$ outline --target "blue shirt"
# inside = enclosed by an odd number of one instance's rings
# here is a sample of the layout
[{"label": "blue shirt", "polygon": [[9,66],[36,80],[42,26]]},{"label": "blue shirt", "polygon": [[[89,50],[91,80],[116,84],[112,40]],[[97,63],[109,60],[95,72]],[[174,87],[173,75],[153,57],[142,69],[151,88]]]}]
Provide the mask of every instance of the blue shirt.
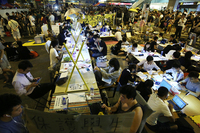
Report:
[{"label": "blue shirt", "polygon": [[195,83],[191,82],[190,78],[189,77],[184,80],[186,83],[186,88],[191,91],[196,92],[200,92],[200,82]]},{"label": "blue shirt", "polygon": [[28,132],[22,124],[24,124],[23,120],[22,119],[22,115],[20,115],[13,118],[16,122],[19,122],[17,123],[16,123],[12,120],[8,122],[4,122],[0,120],[0,133],[26,133]]}]

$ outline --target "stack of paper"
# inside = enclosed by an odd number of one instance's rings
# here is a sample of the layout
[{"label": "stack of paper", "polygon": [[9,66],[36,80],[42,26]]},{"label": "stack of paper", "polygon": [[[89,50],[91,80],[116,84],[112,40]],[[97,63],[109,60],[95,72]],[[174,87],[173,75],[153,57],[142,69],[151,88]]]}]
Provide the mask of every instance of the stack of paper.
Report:
[{"label": "stack of paper", "polygon": [[75,93],[68,93],[69,103],[82,102],[86,102],[85,92],[79,92]]},{"label": "stack of paper", "polygon": [[147,79],[147,75],[143,74],[142,72],[138,72],[136,75],[140,77],[141,79],[146,80]]}]

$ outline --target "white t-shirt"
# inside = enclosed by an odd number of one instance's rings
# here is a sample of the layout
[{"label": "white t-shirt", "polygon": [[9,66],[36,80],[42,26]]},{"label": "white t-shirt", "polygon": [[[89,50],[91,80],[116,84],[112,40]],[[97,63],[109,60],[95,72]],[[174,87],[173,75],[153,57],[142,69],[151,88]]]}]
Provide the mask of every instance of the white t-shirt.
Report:
[{"label": "white t-shirt", "polygon": [[51,40],[48,40],[45,45],[45,50],[46,48],[47,53],[49,53],[49,49],[51,42]]},{"label": "white t-shirt", "polygon": [[58,64],[58,60],[59,59],[55,58],[59,56],[55,48],[51,48],[50,51],[50,67],[53,68],[56,64],[57,62]]},{"label": "white t-shirt", "polygon": [[128,50],[128,53],[134,52],[138,52],[138,49],[136,48],[133,50],[131,46]]},{"label": "white t-shirt", "polygon": [[119,31],[115,33],[115,37],[118,41],[122,40],[121,32]]},{"label": "white t-shirt", "polygon": [[143,63],[143,68],[148,71],[153,69],[154,67],[156,70],[160,69],[156,64],[154,61],[152,64],[148,64],[146,60],[144,60],[140,62],[136,65],[141,66]]},{"label": "white t-shirt", "polygon": [[157,94],[153,93],[150,97],[147,103],[154,112],[147,118],[146,122],[150,125],[152,125],[152,126],[157,124],[158,117],[162,115],[166,116],[167,117],[173,116],[172,115],[169,109],[167,104],[158,97]]},{"label": "white t-shirt", "polygon": [[49,20],[54,22],[55,18],[53,14],[52,13],[49,17]]},{"label": "white t-shirt", "polygon": [[35,19],[31,14],[29,17],[29,20],[31,24],[31,26],[35,26]]}]

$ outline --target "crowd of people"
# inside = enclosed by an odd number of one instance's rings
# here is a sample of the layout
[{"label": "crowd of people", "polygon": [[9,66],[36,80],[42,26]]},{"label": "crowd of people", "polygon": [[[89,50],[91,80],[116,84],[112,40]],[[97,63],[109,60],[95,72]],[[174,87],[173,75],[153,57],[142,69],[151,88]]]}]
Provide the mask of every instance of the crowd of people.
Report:
[{"label": "crowd of people", "polygon": [[[86,37],[90,55],[93,61],[93,67],[96,80],[99,88],[112,86],[113,83],[118,83],[120,95],[118,102],[113,107],[108,107],[106,103],[101,106],[111,113],[115,113],[136,112],[130,128],[130,132],[133,133],[137,132],[143,117],[143,111],[138,100],[136,100],[136,89],[154,112],[147,118],[146,123],[147,127],[153,131],[160,132],[169,132],[173,130],[177,130],[178,126],[174,123],[175,121],[173,114],[173,104],[168,105],[164,102],[168,96],[169,90],[165,87],[159,87],[157,94],[152,88],[154,81],[150,79],[143,81],[137,76],[137,72],[145,72],[154,70],[158,73],[163,73],[172,77],[171,80],[179,83],[185,86],[185,90],[190,94],[196,97],[200,96],[200,85],[198,67],[194,68],[191,60],[192,52],[188,50],[182,58],[180,51],[187,45],[186,40],[182,39],[181,35],[183,31],[187,32],[190,37],[198,34],[198,32],[194,32],[200,25],[200,13],[193,12],[187,13],[187,11],[181,12],[171,12],[167,10],[163,11],[150,11],[147,19],[139,8],[138,13],[129,12],[128,9],[110,6],[101,8],[90,6],[86,7],[81,7],[83,13],[92,15],[109,13],[108,14],[116,13],[116,33],[117,35],[115,39],[119,42],[111,49],[112,53],[118,56],[124,56],[125,60],[127,61],[128,67],[123,69],[116,57],[109,60],[108,67],[102,68],[98,67],[95,62],[98,57],[106,56],[108,51],[106,43],[101,39],[99,33],[101,32],[110,31],[113,27],[106,24],[101,28],[97,29],[98,25],[92,28],[91,24],[85,23],[81,24],[83,31],[81,34]],[[6,19],[1,16],[1,23],[4,27],[5,32],[11,30],[14,38],[20,47],[19,51],[23,52],[25,48],[22,49],[22,45],[20,41],[21,35],[40,34],[41,32],[41,26],[44,24],[48,24],[48,35],[49,39],[46,43],[45,47],[50,56],[50,65],[49,69],[54,72],[59,71],[62,57],[62,53],[66,52],[63,48],[63,43],[68,43],[64,41],[66,37],[70,36],[70,31],[75,29],[71,28],[72,21],[68,19],[64,18],[64,12],[62,11],[51,12],[47,11],[36,11],[30,10],[29,12],[25,12],[8,14]],[[18,68],[16,72],[10,69],[10,65],[5,56],[4,51],[5,47],[0,42],[0,54],[1,60],[0,65],[6,78],[6,73],[10,72],[14,75],[12,82],[17,95],[9,94],[0,95],[0,105],[2,105],[2,109],[0,111],[0,133],[11,132],[15,132],[17,133],[28,132],[21,117],[22,111],[21,100],[19,96],[25,95],[33,99],[39,98],[51,91],[51,97],[55,90],[55,83],[39,83],[40,77],[34,78],[30,72],[33,66],[30,61],[22,61],[18,64]],[[154,61],[154,57],[150,55],[143,61],[138,61],[131,53],[140,51],[137,49],[138,45],[135,40],[131,39],[129,42],[127,36],[121,36],[121,32],[122,28],[129,27],[129,30],[135,23],[140,23],[141,32],[143,32],[143,27],[149,23],[153,23],[155,27],[159,27],[161,30],[161,34],[153,36],[152,40],[145,36],[145,45],[141,52],[162,52],[163,56],[173,51],[173,59],[166,62],[166,64]],[[59,35],[54,35],[50,27],[55,24],[55,21],[64,22],[63,26]],[[170,45],[161,50],[158,46],[157,41],[166,41],[163,36],[164,33],[170,37],[169,42],[173,43],[173,46]],[[161,123],[157,120],[161,114],[170,120],[170,122],[165,123]],[[131,45],[133,46],[126,51],[121,50],[121,45]],[[175,35],[171,33],[172,26],[176,28]],[[112,83],[107,83],[102,79],[110,79]],[[65,11],[74,6],[71,4]],[[184,77],[184,73],[188,73],[188,77]]]}]

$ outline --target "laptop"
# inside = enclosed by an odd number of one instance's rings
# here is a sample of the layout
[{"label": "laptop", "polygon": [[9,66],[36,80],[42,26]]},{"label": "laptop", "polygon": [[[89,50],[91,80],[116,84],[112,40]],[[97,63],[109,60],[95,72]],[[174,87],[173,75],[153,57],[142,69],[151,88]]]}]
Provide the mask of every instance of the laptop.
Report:
[{"label": "laptop", "polygon": [[158,87],[158,88],[162,86],[162,87],[166,87],[170,93],[170,89],[172,88],[172,86],[171,84],[168,83],[170,82],[168,82],[164,79],[163,79],[159,86]]},{"label": "laptop", "polygon": [[188,104],[186,102],[177,95],[175,95],[172,100],[169,100],[168,103],[171,103],[173,106],[174,110],[179,111],[180,111]]}]

